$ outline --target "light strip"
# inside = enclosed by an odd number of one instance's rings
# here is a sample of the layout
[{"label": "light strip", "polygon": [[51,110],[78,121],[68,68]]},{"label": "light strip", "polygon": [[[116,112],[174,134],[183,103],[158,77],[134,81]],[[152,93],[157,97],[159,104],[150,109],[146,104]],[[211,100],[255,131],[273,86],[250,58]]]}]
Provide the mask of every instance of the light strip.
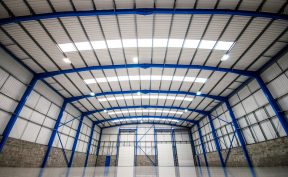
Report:
[{"label": "light strip", "polygon": [[120,100],[124,100],[141,99],[159,99],[170,100],[187,101],[191,102],[194,99],[190,97],[176,96],[169,96],[163,95],[151,94],[149,95],[129,95],[113,97],[103,98],[98,98],[98,101],[101,102],[113,101]]},{"label": "light strip", "polygon": [[143,48],[151,48],[152,46],[155,48],[166,48],[168,45],[168,48],[181,48],[183,45],[183,48],[193,48],[206,49],[225,50],[229,50],[234,44],[234,42],[228,41],[201,40],[185,39],[187,40],[181,39],[171,39],[170,37],[169,41],[167,38],[161,39],[156,39],[149,38],[145,39],[124,39],[121,41],[120,39],[112,40],[106,40],[106,43],[104,40],[96,41],[91,41],[91,46],[89,41],[82,42],[70,43],[66,43],[58,44],[58,45],[63,52],[73,52],[77,51],[77,49],[80,51],[91,50],[93,49],[98,50],[105,49],[110,48],[108,49],[123,48],[121,47],[128,48],[134,48],[138,47]]},{"label": "light strip", "polygon": [[182,112],[176,111],[164,110],[148,109],[138,109],[136,110],[128,110],[118,111],[110,112],[109,110],[108,114],[111,115],[119,114],[132,113],[149,113],[147,112],[160,113],[177,114],[181,115],[184,113]]},{"label": "light strip", "polygon": [[158,75],[136,75],[132,76],[126,76],[110,77],[87,79],[86,79],[83,81],[87,84],[102,83],[110,82],[125,81],[151,81],[170,81],[189,82],[205,83],[208,80],[205,78],[200,78],[180,76],[168,76],[162,75],[164,76]]},{"label": "light strip", "polygon": [[[117,122],[128,121],[152,121],[150,120],[155,121],[165,121],[176,122],[174,123],[180,122],[179,120],[171,119],[151,118],[128,118],[130,119],[126,118],[122,118],[124,119],[113,120],[110,122],[119,123]],[[185,121],[184,119],[183,121]]]}]

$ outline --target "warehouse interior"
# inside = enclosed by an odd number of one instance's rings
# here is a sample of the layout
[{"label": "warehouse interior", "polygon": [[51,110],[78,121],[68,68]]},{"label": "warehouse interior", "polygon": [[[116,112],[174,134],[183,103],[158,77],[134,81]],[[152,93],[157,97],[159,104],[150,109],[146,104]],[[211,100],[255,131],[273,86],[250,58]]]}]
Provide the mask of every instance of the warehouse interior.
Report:
[{"label": "warehouse interior", "polygon": [[288,176],[288,167],[288,0],[74,0],[0,0],[0,177],[98,177],[102,176],[125,177],[143,176],[156,177],[253,177]]}]

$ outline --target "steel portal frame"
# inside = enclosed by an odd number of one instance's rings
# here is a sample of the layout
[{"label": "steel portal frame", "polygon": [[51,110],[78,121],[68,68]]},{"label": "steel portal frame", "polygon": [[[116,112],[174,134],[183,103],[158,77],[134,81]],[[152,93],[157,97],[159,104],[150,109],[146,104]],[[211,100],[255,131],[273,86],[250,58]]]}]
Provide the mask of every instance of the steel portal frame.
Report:
[{"label": "steel portal frame", "polygon": [[[36,85],[37,81],[41,80],[61,74],[65,74],[77,72],[96,70],[110,69],[133,68],[174,68],[207,70],[233,73],[249,77],[256,80],[260,86],[281,124],[287,135],[288,133],[288,123],[286,118],[261,77],[259,72],[255,72],[238,70],[223,68],[195,65],[151,64],[132,64],[130,65],[95,66],[84,68],[80,68],[37,74],[34,73],[34,76],[27,87],[8,123],[3,133],[3,136],[0,143],[0,151],[1,153],[12,129],[21,111],[25,105],[26,101]],[[60,12],[45,14],[40,14],[29,16],[14,17],[0,20],[0,25],[26,21],[35,20],[73,16],[77,17],[82,16],[118,15],[131,14],[145,15],[158,14],[199,14],[222,15],[238,15],[254,17],[260,17],[274,19],[288,20],[288,16],[286,15],[270,13],[233,10],[203,9],[160,9],[154,8],[152,9],[122,9],[86,11],[70,12]],[[246,148],[244,139],[242,135],[237,121],[227,98],[225,103],[229,111],[233,124],[249,166],[252,167],[252,163],[249,159],[248,152]],[[50,152],[55,137],[60,124],[63,113],[68,102],[64,101],[57,119],[48,144],[47,152]],[[274,61],[277,56],[287,52],[287,50],[282,50],[270,61]],[[45,165],[48,158],[46,153],[42,166]],[[24,64],[19,61],[22,65]],[[12,57],[16,57],[12,55]]]}]

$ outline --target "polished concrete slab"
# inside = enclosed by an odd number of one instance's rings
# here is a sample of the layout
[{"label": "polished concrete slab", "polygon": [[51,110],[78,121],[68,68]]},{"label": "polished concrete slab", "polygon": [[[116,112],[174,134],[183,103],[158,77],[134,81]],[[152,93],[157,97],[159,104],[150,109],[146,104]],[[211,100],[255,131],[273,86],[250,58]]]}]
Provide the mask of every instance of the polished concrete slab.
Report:
[{"label": "polished concrete slab", "polygon": [[288,177],[288,167],[277,167],[255,168],[251,171],[251,169],[242,167],[236,168],[228,168],[212,167],[208,168],[204,167],[98,167],[94,168],[91,167],[87,168],[47,168],[43,169],[27,168],[0,168],[0,177]]}]

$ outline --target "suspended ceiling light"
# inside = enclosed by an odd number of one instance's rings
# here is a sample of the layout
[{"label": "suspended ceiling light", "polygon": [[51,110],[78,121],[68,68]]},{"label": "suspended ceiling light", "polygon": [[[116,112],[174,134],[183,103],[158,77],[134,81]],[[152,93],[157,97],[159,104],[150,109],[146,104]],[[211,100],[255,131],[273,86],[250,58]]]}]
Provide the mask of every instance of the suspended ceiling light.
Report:
[{"label": "suspended ceiling light", "polygon": [[138,58],[136,57],[134,57],[133,60],[134,63],[138,63]]},{"label": "suspended ceiling light", "polygon": [[137,95],[129,95],[113,97],[104,98],[106,97],[100,98],[98,98],[98,101],[101,102],[113,101],[120,100],[124,100],[147,99],[155,99],[160,100],[158,99],[167,100],[172,100],[183,101],[187,101],[191,102],[193,99],[192,97],[176,96],[170,96],[154,94],[143,95],[139,95],[142,93],[138,92],[137,91]]},{"label": "suspended ceiling light", "polygon": [[197,91],[196,94],[198,96],[202,94],[202,92],[201,91]]},{"label": "suspended ceiling light", "polygon": [[63,58],[63,61],[66,63],[71,64],[72,63],[70,59],[68,58]]},{"label": "suspended ceiling light", "polygon": [[123,81],[140,81],[138,80],[145,81],[166,81],[170,81],[191,82],[204,83],[208,80],[205,78],[200,78],[180,76],[172,76],[150,75],[136,75],[132,76],[126,76],[110,77],[100,78],[90,79],[86,79],[83,81],[87,84],[100,83],[112,82]]},{"label": "suspended ceiling light", "polygon": [[[150,121],[165,121],[176,122],[176,123],[181,121],[173,119],[159,118],[141,118],[140,124],[141,122],[142,124],[144,120],[145,122]],[[139,118],[125,118],[121,119],[113,120],[110,122],[119,123],[117,122],[128,121],[139,121]],[[184,119],[183,121],[185,121]]]},{"label": "suspended ceiling light", "polygon": [[221,61],[225,61],[229,59],[230,55],[229,57],[229,54],[224,54],[222,58],[221,57]]},{"label": "suspended ceiling light", "polygon": [[90,96],[95,96],[95,94],[96,93],[92,92],[91,91]]},{"label": "suspended ceiling light", "polygon": [[182,115],[184,113],[180,111],[177,111],[165,110],[149,109],[139,109],[135,110],[129,110],[115,111],[111,112],[113,111],[110,112],[109,110],[108,114],[111,115],[119,114],[132,113],[147,113],[151,112],[156,113],[161,113],[176,114]]},{"label": "suspended ceiling light", "polygon": [[80,51],[90,50],[94,49],[97,50],[111,48],[111,49],[120,48],[134,48],[138,47],[143,48],[151,48],[152,46],[155,48],[164,48],[168,47],[175,48],[181,48],[183,45],[183,48],[193,48],[206,49],[225,50],[229,50],[234,44],[234,42],[225,41],[203,40],[199,41],[201,40],[185,39],[187,40],[181,39],[170,39],[168,40],[167,38],[157,39],[147,38],[149,39],[123,39],[122,41],[119,39],[114,40],[110,40],[92,41],[88,42],[88,41],[72,43],[66,43],[58,44],[58,45],[63,52],[72,52],[77,51],[77,49]]}]

